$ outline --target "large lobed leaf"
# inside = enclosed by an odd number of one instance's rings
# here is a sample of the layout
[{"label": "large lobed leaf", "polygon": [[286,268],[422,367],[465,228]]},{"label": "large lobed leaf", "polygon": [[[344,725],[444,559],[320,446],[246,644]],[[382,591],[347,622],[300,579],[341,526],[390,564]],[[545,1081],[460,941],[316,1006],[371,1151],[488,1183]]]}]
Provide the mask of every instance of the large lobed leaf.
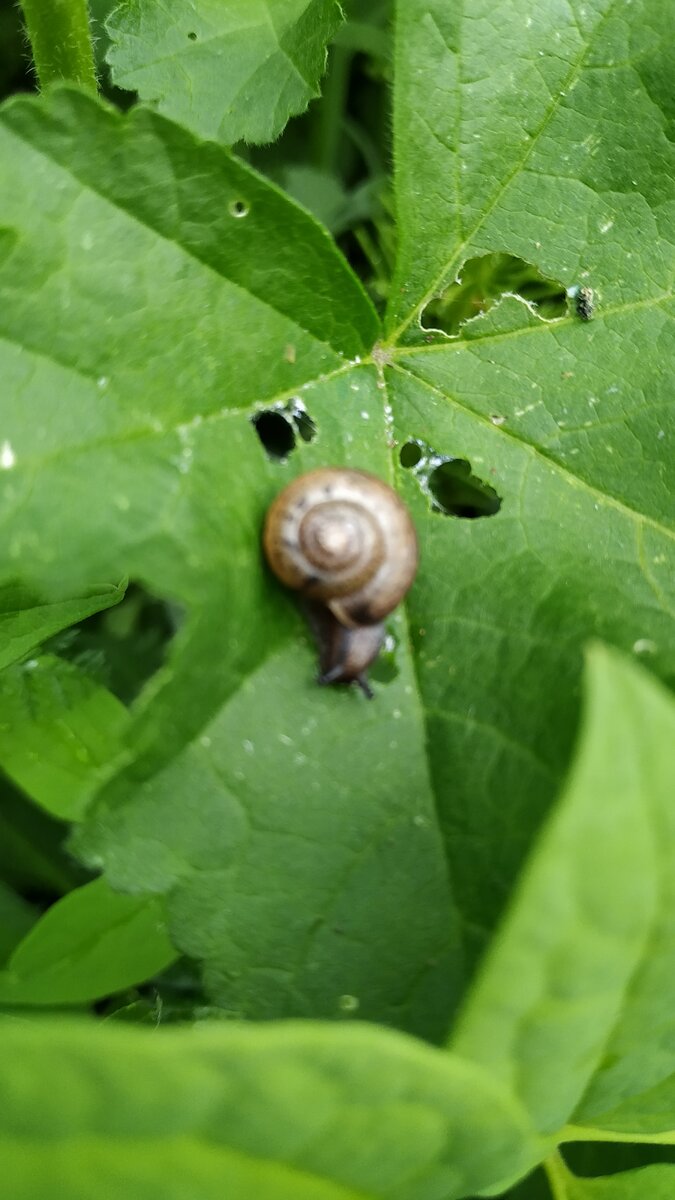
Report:
[{"label": "large lobed leaf", "polygon": [[326,64],[326,44],[340,26],[341,12],[338,0],[198,0],[122,0],[106,24],[112,44],[107,56],[117,86],[137,91],[142,100],[155,104],[158,110],[202,135],[229,144],[239,141],[268,142],[277,137],[290,117],[304,110],[311,99],[319,95],[318,85]]},{"label": "large lobed leaf", "polygon": [[[43,591],[129,574],[188,610],[169,665],[137,706],[126,771],[107,787],[82,830],[78,850],[122,889],[168,891],[173,934],[181,948],[205,961],[211,994],[220,1004],[247,1015],[354,1012],[440,1038],[463,984],[458,918],[471,956],[492,929],[535,828],[559,787],[576,729],[581,646],[592,633],[648,659],[664,678],[674,674],[672,401],[661,364],[674,349],[670,308],[673,148],[667,137],[674,15],[660,0],[581,11],[508,3],[470,10],[413,0],[400,5],[395,101],[400,252],[387,341],[373,348],[379,326],[361,288],[319,227],[278,192],[223,151],[142,110],[123,119],[73,91],[7,105],[2,113],[0,182],[3,420],[13,462],[0,484],[12,570]],[[321,462],[349,462],[395,481],[411,504],[420,534],[423,566],[406,610],[392,619],[397,674],[369,707],[361,696],[314,688],[310,652],[292,608],[263,572],[257,540],[266,503],[290,476]],[[598,293],[595,320],[544,322],[518,298],[503,301],[452,339],[417,329],[414,317],[470,256],[497,249],[521,255],[568,288],[584,280]],[[411,436],[472,466],[503,498],[499,515],[476,521],[452,520],[430,509],[424,475],[400,467],[397,447]],[[249,420],[259,407],[300,396],[317,425],[318,436],[283,465],[266,461]],[[450,180],[466,180],[466,204],[451,199]],[[461,135],[462,159],[446,129],[449,111]],[[480,77],[486,55],[509,68]],[[630,130],[622,122],[631,88]]]}]

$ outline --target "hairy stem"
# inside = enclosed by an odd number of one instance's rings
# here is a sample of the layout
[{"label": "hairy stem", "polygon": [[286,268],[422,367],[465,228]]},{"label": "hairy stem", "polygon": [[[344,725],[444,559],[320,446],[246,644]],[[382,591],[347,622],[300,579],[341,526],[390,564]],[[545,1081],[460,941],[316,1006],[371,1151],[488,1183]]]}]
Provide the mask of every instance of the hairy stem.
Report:
[{"label": "hairy stem", "polygon": [[21,0],[26,28],[31,45],[35,69],[41,90],[54,81],[63,80],[78,83],[95,90],[97,86],[87,0]]}]

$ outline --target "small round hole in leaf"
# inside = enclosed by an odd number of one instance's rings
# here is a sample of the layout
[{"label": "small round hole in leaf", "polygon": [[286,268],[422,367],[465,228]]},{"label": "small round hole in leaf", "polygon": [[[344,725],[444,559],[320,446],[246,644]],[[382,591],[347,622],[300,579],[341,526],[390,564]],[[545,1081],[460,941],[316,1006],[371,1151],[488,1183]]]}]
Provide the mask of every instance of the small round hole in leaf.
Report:
[{"label": "small round hole in leaf", "polygon": [[250,210],[250,205],[244,200],[239,198],[230,202],[228,209],[231,216],[237,219],[239,219],[247,216]]},{"label": "small round hole in leaf", "polygon": [[435,508],[442,513],[470,519],[494,515],[500,510],[502,501],[495,490],[472,473],[470,463],[462,459],[452,459],[443,462],[434,468],[428,478],[428,487],[434,501]]},{"label": "small round hole in leaf", "polygon": [[407,441],[401,448],[399,456],[400,462],[405,469],[409,469],[417,465],[423,457],[423,451],[421,446],[416,441]]},{"label": "small round hole in leaf", "polygon": [[293,426],[282,412],[273,410],[267,410],[253,416],[251,420],[258,436],[269,458],[278,461],[285,460],[295,447],[296,441]]}]

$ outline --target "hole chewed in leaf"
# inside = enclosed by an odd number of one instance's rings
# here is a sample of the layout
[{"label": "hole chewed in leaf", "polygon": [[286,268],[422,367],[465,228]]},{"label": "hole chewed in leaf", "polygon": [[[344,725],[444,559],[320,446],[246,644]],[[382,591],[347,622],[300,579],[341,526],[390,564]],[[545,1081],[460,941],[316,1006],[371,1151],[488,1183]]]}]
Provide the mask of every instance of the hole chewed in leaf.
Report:
[{"label": "hole chewed in leaf", "polygon": [[531,305],[542,320],[557,320],[567,315],[566,291],[561,284],[542,275],[536,267],[517,257],[508,254],[494,253],[470,259],[463,266],[457,281],[449,286],[442,295],[431,300],[421,314],[420,323],[423,329],[439,330],[450,336],[457,336],[466,322],[485,313],[505,295],[517,295]]},{"label": "hole chewed in leaf", "polygon": [[473,473],[470,462],[465,459],[442,456],[418,439],[410,439],[401,447],[399,458],[402,466],[413,471],[422,489],[430,499],[433,511],[466,519],[491,516],[499,512],[502,502],[495,489]]},{"label": "hole chewed in leaf", "polygon": [[295,447],[296,441],[295,433],[292,425],[283,412],[267,410],[258,414],[251,419],[260,440],[269,458],[281,461],[285,460]]},{"label": "hole chewed in leaf", "polygon": [[317,427],[298,396],[284,404],[277,405],[252,415],[251,421],[262,444],[269,458],[275,461],[284,461],[295,448],[297,436],[307,444],[316,437]]}]

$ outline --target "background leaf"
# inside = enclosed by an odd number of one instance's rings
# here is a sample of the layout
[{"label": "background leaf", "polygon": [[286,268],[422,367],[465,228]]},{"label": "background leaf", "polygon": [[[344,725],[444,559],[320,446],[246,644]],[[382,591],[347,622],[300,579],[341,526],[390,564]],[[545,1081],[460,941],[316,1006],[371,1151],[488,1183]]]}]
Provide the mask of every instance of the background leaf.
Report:
[{"label": "background leaf", "polygon": [[0,672],[0,766],[32,799],[58,818],[65,820],[80,820],[100,778],[101,769],[114,760],[122,749],[122,737],[129,720],[127,711],[117,699],[77,667],[51,655],[43,655]]},{"label": "background leaf", "polygon": [[[92,590],[86,595],[64,598],[42,599],[25,587],[15,582],[6,582],[0,588],[0,669],[24,657],[40,643],[63,629],[99,611],[119,602],[124,594],[124,586],[109,586]],[[9,559],[16,557],[21,553],[21,540],[10,543],[7,548]],[[4,489],[4,497],[10,508],[14,490],[10,482]]]},{"label": "background leaf", "polygon": [[632,1172],[618,1174],[603,1178],[587,1179],[564,1176],[562,1182],[561,1200],[641,1200],[648,1195],[651,1200],[667,1200],[671,1196],[675,1180],[675,1167],[668,1165],[654,1165]]},{"label": "background leaf", "polygon": [[671,698],[643,673],[597,647],[589,657],[586,710],[581,743],[565,793],[524,874],[517,897],[460,1018],[452,1048],[491,1070],[518,1094],[538,1128],[549,1133],[564,1123],[580,1101],[581,1114],[641,1091],[644,1080],[670,1074],[675,1065],[665,1032],[673,1017],[673,883],[675,876],[675,825],[672,802],[675,734],[675,706]]},{"label": "background leaf", "polygon": [[341,24],[341,11],[337,0],[218,0],[163,0],[124,0],[111,15],[106,26],[112,43],[108,56],[114,82],[121,88],[137,91],[142,100],[155,104],[160,111],[201,135],[230,144],[242,140],[255,143],[273,141],[291,116],[303,111],[311,99],[319,94],[318,84],[326,64],[326,44]]},{"label": "background leaf", "polygon": [[[659,317],[671,294],[673,263],[673,214],[664,180],[672,171],[675,151],[665,132],[674,119],[667,83],[671,67],[672,9],[666,0],[638,0],[629,17],[610,0],[594,0],[582,6],[551,3],[534,10],[527,0],[502,0],[497,9],[482,0],[468,12],[439,0],[406,0],[398,6],[395,97],[396,187],[400,235],[397,274],[391,293],[390,323],[401,332],[426,301],[453,281],[466,258],[496,250],[514,253],[567,285],[582,281],[597,289],[609,320],[640,303],[641,310]],[[629,134],[639,128],[639,143]]]},{"label": "background leaf", "polygon": [[155,898],[126,896],[113,892],[105,879],[101,878],[72,891],[48,910],[18,945],[0,975],[0,1005],[47,1005],[77,1003],[94,1000],[144,981],[170,964],[178,956],[166,934],[162,902]]}]

